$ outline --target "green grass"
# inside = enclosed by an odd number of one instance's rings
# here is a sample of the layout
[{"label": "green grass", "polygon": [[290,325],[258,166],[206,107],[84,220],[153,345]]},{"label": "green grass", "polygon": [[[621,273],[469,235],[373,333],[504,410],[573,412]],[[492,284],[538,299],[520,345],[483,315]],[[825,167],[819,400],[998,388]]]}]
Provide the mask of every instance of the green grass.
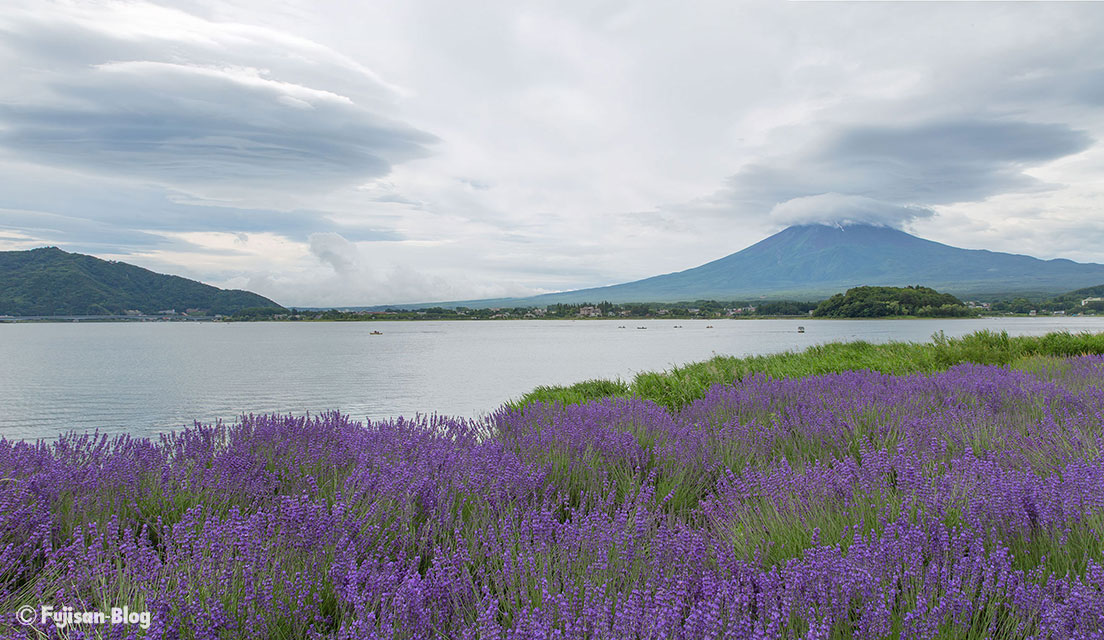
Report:
[{"label": "green grass", "polygon": [[644,372],[636,375],[632,381],[593,379],[567,386],[542,386],[507,404],[514,408],[535,402],[562,404],[579,404],[606,397],[638,397],[650,400],[669,409],[676,410],[704,396],[707,390],[715,384],[732,383],[754,374],[786,378],[864,369],[895,375],[937,372],[965,362],[982,364],[1032,367],[1039,356],[1071,356],[1085,354],[1104,354],[1104,334],[1057,332],[1044,335],[1011,337],[1005,332],[983,330],[960,338],[948,338],[940,332],[928,343],[895,342],[874,344],[863,341],[817,345],[802,351],[745,357],[721,356],[660,372]]}]

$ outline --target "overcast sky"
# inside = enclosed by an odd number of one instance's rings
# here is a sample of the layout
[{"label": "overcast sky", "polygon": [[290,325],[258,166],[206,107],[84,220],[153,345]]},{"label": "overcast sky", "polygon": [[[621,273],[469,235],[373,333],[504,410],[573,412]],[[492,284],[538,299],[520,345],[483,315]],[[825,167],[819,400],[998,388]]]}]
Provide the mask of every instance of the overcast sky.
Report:
[{"label": "overcast sky", "polygon": [[1104,263],[1104,10],[1102,2],[611,2],[272,0],[149,2],[6,2],[0,21],[0,251],[50,245],[266,295],[287,306],[349,305],[497,297],[605,285],[692,267],[743,248],[788,225],[806,222],[877,222],[957,246]]}]

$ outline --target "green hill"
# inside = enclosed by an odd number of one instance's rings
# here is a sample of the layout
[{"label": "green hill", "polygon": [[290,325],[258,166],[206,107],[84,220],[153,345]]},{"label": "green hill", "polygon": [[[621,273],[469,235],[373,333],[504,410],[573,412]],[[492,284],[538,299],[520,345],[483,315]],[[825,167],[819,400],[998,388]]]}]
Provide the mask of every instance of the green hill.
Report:
[{"label": "green hill", "polygon": [[896,316],[963,317],[971,315],[971,311],[958,299],[952,295],[941,293],[933,289],[921,286],[897,287],[877,287],[866,286],[849,289],[845,294],[837,294],[822,302],[814,311],[814,315],[820,317],[845,318],[862,318]]},{"label": "green hill", "polygon": [[1064,294],[1075,299],[1093,297],[1100,297],[1104,296],[1104,284],[1083,288]]},{"label": "green hill", "polygon": [[92,256],[65,252],[53,246],[26,251],[0,252],[0,315],[24,316],[119,315],[131,309],[150,314],[169,309],[201,309],[212,314],[230,314],[249,307],[280,307],[275,302],[254,293],[238,290],[225,290],[181,277],[160,274],[126,263],[101,260]]},{"label": "green hill", "polygon": [[[1039,309],[1053,312],[1058,311],[1069,313],[1095,313],[1104,311],[1104,301],[1099,299],[1104,297],[1104,283],[1067,292],[1045,300],[1029,300],[1025,298],[1020,298],[993,303],[993,310],[1010,311],[1023,313],[1033,309]],[[1094,299],[1087,302],[1086,299]]]}]

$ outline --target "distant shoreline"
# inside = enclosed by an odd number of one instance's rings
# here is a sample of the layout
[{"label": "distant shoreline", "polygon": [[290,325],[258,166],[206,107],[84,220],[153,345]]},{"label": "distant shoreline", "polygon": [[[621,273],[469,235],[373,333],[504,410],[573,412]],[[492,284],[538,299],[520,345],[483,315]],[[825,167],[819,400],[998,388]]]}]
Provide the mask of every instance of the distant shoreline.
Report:
[{"label": "distant shoreline", "polygon": [[67,323],[217,323],[230,324],[253,323],[317,323],[398,322],[506,322],[529,321],[599,321],[603,322],[626,321],[707,321],[711,322],[771,320],[835,321],[872,320],[972,320],[996,318],[1034,317],[1050,319],[1098,316],[1036,314],[1038,315],[1008,313],[999,315],[993,314],[963,317],[890,316],[837,318],[801,315],[704,317],[696,316],[667,316],[661,317],[645,316],[605,317],[539,317],[531,318],[519,317],[497,318],[419,317],[415,318],[405,317],[325,318],[279,319],[237,319],[206,317],[114,316],[16,316],[0,317],[0,324]]},{"label": "distant shoreline", "polygon": [[223,320],[205,316],[196,316],[192,317],[184,316],[171,317],[159,316],[0,316],[0,323],[101,323],[124,322],[136,323],[151,322],[220,322]]}]

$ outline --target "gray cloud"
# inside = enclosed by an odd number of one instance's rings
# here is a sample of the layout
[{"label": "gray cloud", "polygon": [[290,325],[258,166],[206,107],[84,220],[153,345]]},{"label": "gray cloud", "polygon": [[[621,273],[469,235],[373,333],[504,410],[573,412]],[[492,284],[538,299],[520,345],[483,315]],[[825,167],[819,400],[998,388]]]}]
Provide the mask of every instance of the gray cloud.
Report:
[{"label": "gray cloud", "polygon": [[[222,192],[260,187],[269,190],[327,189],[388,174],[393,164],[428,155],[436,137],[371,110],[393,92],[358,65],[310,42],[256,28],[210,23],[169,10],[146,10],[171,28],[142,34],[127,30],[142,26],[90,22],[76,9],[54,21],[43,21],[28,13],[0,20],[8,66],[28,72],[14,74],[19,81],[0,91],[0,147],[24,160],[175,186],[202,194],[212,187]],[[337,80],[342,72],[361,81]]]},{"label": "gray cloud", "polygon": [[0,228],[27,230],[43,242],[62,246],[75,251],[123,254],[164,246],[166,240],[159,232],[185,232],[198,230],[233,233],[244,232],[251,233],[277,230],[282,235],[292,240],[308,243],[310,234],[318,232],[340,232],[351,241],[394,241],[404,239],[396,230],[365,225],[351,226],[335,224],[324,211],[309,209],[298,210],[248,209],[205,202],[193,202],[155,186],[126,184],[115,180],[87,180],[78,175],[41,168],[0,163]]},{"label": "gray cloud", "polygon": [[1085,132],[1071,129],[1068,125],[1021,122],[998,122],[972,119],[946,122],[928,122],[904,127],[857,127],[844,130],[812,159],[820,167],[838,167],[855,191],[896,201],[911,201],[933,204],[979,199],[996,192],[1024,189],[1039,185],[1037,181],[1022,172],[1025,168],[1086,150],[1093,141]]},{"label": "gray cloud", "polygon": [[1044,189],[1049,186],[1025,173],[1025,169],[1089,149],[1093,141],[1086,133],[1061,124],[965,119],[892,126],[847,126],[820,137],[811,147],[769,163],[752,164],[728,179],[726,188],[713,199],[733,205],[749,216],[771,211],[770,219],[779,224],[794,220],[832,221],[834,215],[840,220],[871,221],[897,225],[931,215],[930,206],[981,200],[994,194]]},{"label": "gray cloud", "polygon": [[[280,189],[315,184],[330,186],[388,174],[392,163],[426,155],[433,136],[377,117],[352,104],[325,96],[310,102],[281,91],[281,87],[250,71],[231,71],[142,64],[120,72],[97,70],[84,86],[66,86],[58,94],[68,99],[57,104],[0,105],[0,145],[26,159],[96,172],[140,177],[185,188],[214,184],[254,182]],[[254,85],[243,82],[238,74],[261,81]]]},{"label": "gray cloud", "polygon": [[0,208],[0,229],[16,230],[31,234],[40,241],[72,248],[79,247],[80,252],[99,251],[118,252],[122,248],[151,248],[164,245],[165,237],[128,227],[93,219],[63,215],[41,211]]}]

